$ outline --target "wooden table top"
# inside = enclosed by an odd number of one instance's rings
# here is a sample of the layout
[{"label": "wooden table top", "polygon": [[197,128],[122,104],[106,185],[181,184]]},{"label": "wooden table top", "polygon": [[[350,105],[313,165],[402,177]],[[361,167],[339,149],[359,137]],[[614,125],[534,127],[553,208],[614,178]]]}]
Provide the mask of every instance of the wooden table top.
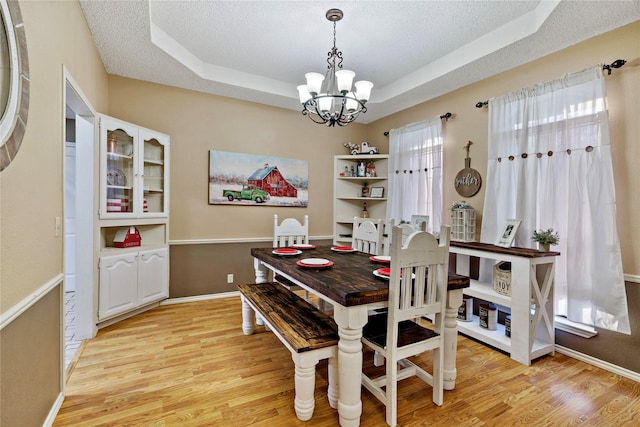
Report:
[{"label": "wooden table top", "polygon": [[545,252],[530,248],[508,247],[502,247],[487,243],[475,242],[467,242],[451,241],[449,246],[454,247],[465,248],[503,254],[523,257],[528,258],[538,258],[559,256],[561,253],[552,251]]},{"label": "wooden table top", "polygon": [[[316,292],[326,296],[344,306],[351,306],[388,301],[388,281],[373,275],[373,271],[379,268],[387,267],[390,265],[369,260],[371,255],[359,252],[343,253],[332,251],[330,246],[318,246],[314,249],[302,250],[301,254],[293,256],[282,256],[272,254],[273,248],[251,248],[251,255],[294,279],[303,283]],[[333,261],[334,265],[328,268],[316,269],[298,266],[295,262],[306,258],[322,258]],[[469,286],[469,277],[449,273],[448,290],[462,289]]]}]

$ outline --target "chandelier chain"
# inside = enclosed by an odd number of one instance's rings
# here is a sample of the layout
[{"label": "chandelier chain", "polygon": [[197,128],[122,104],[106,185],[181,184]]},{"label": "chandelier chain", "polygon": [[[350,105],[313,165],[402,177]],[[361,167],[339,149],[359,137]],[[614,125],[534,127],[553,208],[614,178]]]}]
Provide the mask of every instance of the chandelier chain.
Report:
[{"label": "chandelier chain", "polygon": [[334,69],[336,66],[336,58],[338,59],[337,68],[341,69],[343,60],[342,52],[337,50],[336,39],[336,22],[334,19],[333,24],[333,46],[332,50],[328,53],[328,57],[327,61],[329,65],[328,64],[328,69],[333,68],[331,67],[332,61]]}]

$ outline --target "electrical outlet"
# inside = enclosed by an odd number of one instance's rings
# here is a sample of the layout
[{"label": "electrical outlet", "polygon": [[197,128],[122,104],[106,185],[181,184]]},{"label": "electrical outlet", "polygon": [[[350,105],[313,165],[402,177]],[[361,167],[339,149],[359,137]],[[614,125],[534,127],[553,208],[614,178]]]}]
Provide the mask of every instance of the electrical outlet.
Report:
[{"label": "electrical outlet", "polygon": [[234,282],[234,275],[232,274],[227,274],[227,283],[231,284],[232,283]]}]

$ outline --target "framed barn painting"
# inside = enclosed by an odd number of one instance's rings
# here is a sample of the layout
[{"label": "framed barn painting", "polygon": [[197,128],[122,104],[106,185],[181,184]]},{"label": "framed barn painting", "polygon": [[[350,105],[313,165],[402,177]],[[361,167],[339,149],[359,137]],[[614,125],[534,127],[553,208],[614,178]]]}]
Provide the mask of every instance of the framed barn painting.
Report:
[{"label": "framed barn painting", "polygon": [[279,206],[306,207],[308,203],[308,161],[261,155],[256,155],[209,150],[209,204],[256,206]]}]

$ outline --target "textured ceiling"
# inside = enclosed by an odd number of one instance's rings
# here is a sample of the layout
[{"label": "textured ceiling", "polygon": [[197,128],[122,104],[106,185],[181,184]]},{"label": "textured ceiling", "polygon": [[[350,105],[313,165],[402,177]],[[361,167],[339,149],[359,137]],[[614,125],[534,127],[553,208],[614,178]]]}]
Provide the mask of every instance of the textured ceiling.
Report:
[{"label": "textured ceiling", "polygon": [[[111,74],[296,110],[300,110],[296,86],[305,82],[304,73],[311,71],[325,73],[327,53],[333,44],[333,26],[324,16],[328,8],[339,7],[345,14],[336,27],[337,48],[343,52],[343,66],[356,72],[356,79],[370,80],[375,84],[367,112],[358,121],[367,123],[554,52],[595,36],[640,19],[640,0],[614,1],[525,0],[513,1],[206,1],[107,1],[80,1],[106,70]],[[618,59],[613,51],[611,58],[600,58],[604,64]]]}]

